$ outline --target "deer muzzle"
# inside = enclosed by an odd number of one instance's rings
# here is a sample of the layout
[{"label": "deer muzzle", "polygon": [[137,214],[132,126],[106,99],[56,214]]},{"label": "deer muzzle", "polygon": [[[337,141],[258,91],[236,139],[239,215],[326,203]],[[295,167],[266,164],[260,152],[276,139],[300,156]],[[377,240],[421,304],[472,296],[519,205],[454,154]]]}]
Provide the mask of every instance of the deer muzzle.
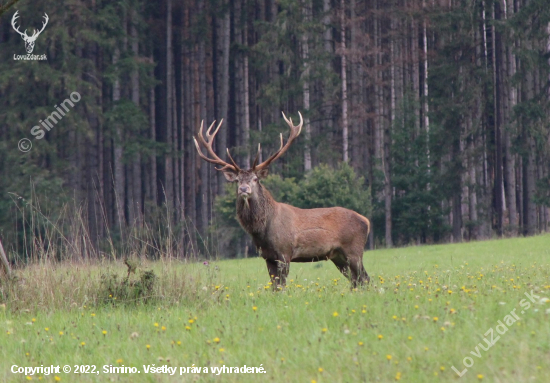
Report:
[{"label": "deer muzzle", "polygon": [[247,198],[248,198],[251,193],[251,189],[250,186],[246,185],[243,185],[239,187],[238,192],[239,196],[241,196]]}]

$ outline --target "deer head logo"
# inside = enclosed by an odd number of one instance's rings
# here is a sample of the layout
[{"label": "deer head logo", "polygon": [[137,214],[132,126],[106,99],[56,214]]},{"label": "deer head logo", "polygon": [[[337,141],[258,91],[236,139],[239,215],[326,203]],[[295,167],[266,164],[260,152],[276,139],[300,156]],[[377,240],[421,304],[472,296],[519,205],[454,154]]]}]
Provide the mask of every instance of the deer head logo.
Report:
[{"label": "deer head logo", "polygon": [[33,32],[32,36],[27,35],[25,30],[24,32],[20,32],[18,27],[16,25],[16,21],[19,16],[17,11],[13,16],[11,22],[12,26],[16,32],[20,34],[25,43],[25,46],[27,53],[32,53],[34,48],[36,39],[42,32],[46,26],[49,20],[47,13],[43,16],[45,20],[42,27],[40,31],[36,30]]}]

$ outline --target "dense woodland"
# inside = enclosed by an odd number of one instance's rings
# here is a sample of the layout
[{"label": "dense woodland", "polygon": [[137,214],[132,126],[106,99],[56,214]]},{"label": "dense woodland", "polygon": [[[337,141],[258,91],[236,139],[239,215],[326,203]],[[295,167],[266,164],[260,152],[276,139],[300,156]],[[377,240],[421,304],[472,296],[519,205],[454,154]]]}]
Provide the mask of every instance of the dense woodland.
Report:
[{"label": "dense woodland", "polygon": [[[242,254],[247,244],[243,230],[238,231],[239,240],[230,242],[224,233],[234,227],[230,205],[234,185],[226,184],[223,175],[198,157],[192,141],[201,123],[224,119],[214,147],[223,159],[227,146],[240,166],[248,166],[260,141],[264,158],[278,148],[278,133],[289,134],[280,111],[296,119],[299,110],[305,119],[303,132],[288,153],[273,165],[270,172],[281,176],[270,183],[283,190],[279,197],[300,200],[298,188],[333,173],[331,183],[350,182],[349,193],[368,194],[364,202],[373,225],[372,247],[483,239],[499,236],[531,235],[547,230],[550,217],[550,7],[547,0],[165,0],[155,3],[139,0],[19,1],[0,17],[0,237],[11,256],[28,257],[60,241],[84,256],[95,256],[134,242],[147,254],[168,246],[182,257],[192,254]],[[47,61],[16,61],[13,56],[25,54],[25,44],[10,24],[16,10],[21,31],[41,28],[46,12],[50,21],[36,41],[33,54],[47,54]],[[83,98],[40,140],[30,134],[31,128],[47,118],[74,91]],[[26,154],[17,149],[19,139],[30,138],[34,147]]]}]

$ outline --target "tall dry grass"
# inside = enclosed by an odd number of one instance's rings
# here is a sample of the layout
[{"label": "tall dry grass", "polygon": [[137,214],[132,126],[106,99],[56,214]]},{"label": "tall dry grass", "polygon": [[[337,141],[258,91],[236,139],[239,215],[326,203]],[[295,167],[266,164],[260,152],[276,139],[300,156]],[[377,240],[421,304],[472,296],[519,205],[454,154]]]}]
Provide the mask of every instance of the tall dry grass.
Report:
[{"label": "tall dry grass", "polygon": [[[191,303],[195,305],[204,297],[204,287],[209,281],[209,270],[194,262],[164,259],[159,261],[140,261],[135,273],[128,275],[128,267],[121,261],[105,261],[59,262],[46,261],[30,264],[14,271],[14,277],[0,279],[0,304],[5,304],[10,311],[44,311],[80,309],[85,306],[151,305],[173,305]],[[115,280],[119,287],[118,292],[132,289],[132,284],[139,281],[144,272],[153,272],[155,279],[152,288],[135,297],[121,295],[117,296],[109,296],[109,290],[114,274],[119,278]],[[125,277],[129,279],[129,283],[124,284]]]},{"label": "tall dry grass", "polygon": [[[119,304],[173,304],[198,297],[199,281],[208,279],[207,271],[189,273],[198,261],[218,258],[212,250],[213,239],[201,237],[191,221],[185,220],[175,226],[172,222],[173,212],[170,208],[150,210],[147,220],[143,217],[128,225],[111,230],[105,221],[92,232],[88,224],[87,205],[73,202],[64,205],[53,215],[50,209],[43,208],[36,197],[31,202],[19,197],[14,199],[15,213],[14,228],[17,235],[12,235],[12,242],[4,242],[12,269],[12,276],[0,276],[0,304],[4,304],[11,310],[49,310],[78,308],[86,305]],[[155,277],[152,287],[137,294],[124,294],[125,289],[136,289],[146,271]],[[108,291],[113,289],[125,296],[109,296]]]}]

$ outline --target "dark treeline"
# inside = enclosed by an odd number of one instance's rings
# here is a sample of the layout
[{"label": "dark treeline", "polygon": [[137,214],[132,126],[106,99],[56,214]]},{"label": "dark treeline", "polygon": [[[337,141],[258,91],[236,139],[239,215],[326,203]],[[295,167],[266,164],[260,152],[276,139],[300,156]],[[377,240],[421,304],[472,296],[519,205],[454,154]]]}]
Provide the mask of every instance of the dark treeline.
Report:
[{"label": "dark treeline", "polygon": [[[221,234],[216,199],[228,189],[222,174],[197,156],[192,139],[202,122],[225,119],[214,146],[223,159],[226,146],[241,165],[249,164],[259,141],[264,157],[277,149],[279,132],[289,135],[280,111],[296,119],[299,110],[305,118],[303,133],[288,153],[273,166],[272,172],[300,180],[320,163],[334,167],[347,161],[370,189],[374,235],[370,243],[383,246],[481,239],[497,236],[531,235],[548,229],[550,198],[549,150],[550,10],[547,0],[163,0],[155,3],[139,0],[46,0],[36,2],[20,1],[0,18],[0,236],[12,253],[24,256],[34,245],[28,239],[38,237],[43,245],[52,240],[40,225],[52,225],[63,238],[82,235],[81,250],[107,249],[106,244],[136,240],[146,227],[157,249],[166,230],[178,231],[179,256],[209,248]],[[26,54],[25,44],[10,22],[17,9],[19,30],[40,29],[46,12],[50,21],[36,41],[33,55],[47,54],[47,61],[14,60],[14,56]],[[53,113],[75,91],[82,97],[61,119]],[[33,148],[25,154],[17,148],[20,138],[30,138]],[[44,139],[30,132],[35,126],[44,131]],[[41,121],[50,121],[51,129],[42,129]],[[79,221],[64,221],[68,214]]]}]

